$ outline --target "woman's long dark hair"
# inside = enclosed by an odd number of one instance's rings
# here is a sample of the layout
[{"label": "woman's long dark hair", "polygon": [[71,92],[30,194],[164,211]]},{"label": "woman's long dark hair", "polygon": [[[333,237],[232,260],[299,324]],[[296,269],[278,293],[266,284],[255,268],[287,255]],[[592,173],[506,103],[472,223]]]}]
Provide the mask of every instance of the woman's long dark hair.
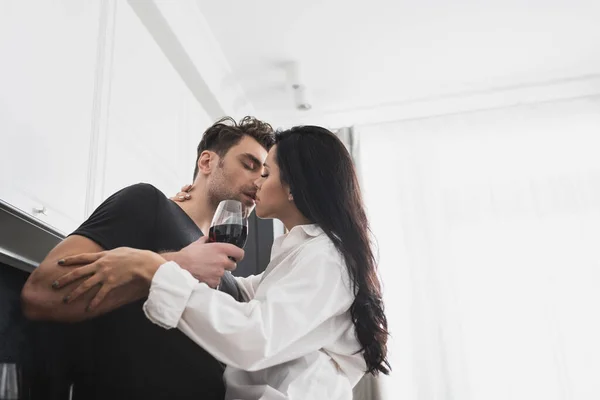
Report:
[{"label": "woman's long dark hair", "polygon": [[381,287],[377,272],[376,262],[371,244],[369,227],[352,158],[342,142],[332,133],[325,128],[314,126],[300,126],[276,133],[277,159],[282,183],[289,185],[296,206],[303,215],[312,222],[318,224],[332,241],[337,249],[344,257],[356,296],[350,309],[358,340],[362,348],[368,372],[375,375],[381,372],[388,375],[390,368],[387,358],[387,323],[382,300]]}]

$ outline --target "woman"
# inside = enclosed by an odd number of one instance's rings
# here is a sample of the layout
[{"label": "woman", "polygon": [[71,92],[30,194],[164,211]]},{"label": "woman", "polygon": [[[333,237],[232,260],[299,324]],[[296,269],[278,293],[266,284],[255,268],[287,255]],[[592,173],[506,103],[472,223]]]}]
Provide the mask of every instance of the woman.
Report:
[{"label": "woman", "polygon": [[[264,173],[257,182],[256,213],[261,218],[279,218],[290,232],[274,240],[271,263],[261,275],[235,279],[249,302],[240,303],[194,279],[189,272],[153,253],[131,249],[114,249],[123,256],[110,259],[118,260],[119,268],[108,269],[106,263],[89,264],[84,271],[75,271],[60,279],[63,286],[85,273],[102,277],[104,285],[118,286],[128,279],[122,271],[129,271],[129,276],[147,280],[151,291],[144,307],[148,319],[166,328],[176,327],[226,365],[227,399],[351,399],[353,387],[364,373],[390,373],[387,358],[387,325],[367,221],[353,164],[348,151],[335,135],[322,127],[302,126],[278,133],[275,146],[271,149],[264,165]],[[65,265],[77,263],[76,256],[64,260]],[[115,271],[121,271],[119,275],[109,275]]]}]

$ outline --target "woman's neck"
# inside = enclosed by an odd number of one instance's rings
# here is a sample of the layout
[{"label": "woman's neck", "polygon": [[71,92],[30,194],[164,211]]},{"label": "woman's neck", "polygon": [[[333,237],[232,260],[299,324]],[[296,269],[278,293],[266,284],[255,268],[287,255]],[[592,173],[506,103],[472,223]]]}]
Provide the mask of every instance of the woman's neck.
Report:
[{"label": "woman's neck", "polygon": [[287,231],[291,231],[294,227],[301,225],[305,225],[313,223],[305,217],[299,212],[296,213],[292,213],[284,218],[279,218],[282,222],[287,230]]}]

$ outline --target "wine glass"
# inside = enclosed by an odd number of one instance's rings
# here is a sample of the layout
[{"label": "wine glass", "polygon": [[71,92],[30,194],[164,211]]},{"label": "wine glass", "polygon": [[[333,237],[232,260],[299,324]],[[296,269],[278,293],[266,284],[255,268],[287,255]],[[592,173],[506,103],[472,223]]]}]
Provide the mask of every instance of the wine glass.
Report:
[{"label": "wine glass", "polygon": [[[224,200],[219,203],[212,221],[208,236],[207,242],[219,242],[230,243],[243,248],[246,242],[248,229],[247,209],[238,200]],[[233,257],[229,257],[232,261],[237,262]],[[220,290],[220,284],[215,289]]]},{"label": "wine glass", "polygon": [[224,200],[219,203],[212,221],[208,236],[207,242],[216,242],[231,243],[243,249],[246,242],[248,231],[248,225],[247,210],[240,201],[234,200]]},{"label": "wine glass", "polygon": [[0,363],[0,400],[19,400],[19,372],[16,364],[12,363]]}]

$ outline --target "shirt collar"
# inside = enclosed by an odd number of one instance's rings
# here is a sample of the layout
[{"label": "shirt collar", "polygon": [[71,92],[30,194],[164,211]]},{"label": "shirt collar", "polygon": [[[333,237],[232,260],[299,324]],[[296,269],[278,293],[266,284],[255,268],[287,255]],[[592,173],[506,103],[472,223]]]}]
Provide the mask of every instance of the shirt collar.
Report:
[{"label": "shirt collar", "polygon": [[295,232],[300,231],[307,235],[307,236],[314,237],[318,236],[323,233],[323,231],[319,226],[318,224],[308,224],[304,225],[298,225],[291,229],[288,235],[295,235],[294,231]]},{"label": "shirt collar", "polygon": [[282,235],[275,239],[272,247],[271,256],[272,261],[276,257],[288,253],[309,239],[316,237],[323,233],[322,229],[316,224],[308,224],[306,225],[298,225],[293,228],[286,234]]}]

